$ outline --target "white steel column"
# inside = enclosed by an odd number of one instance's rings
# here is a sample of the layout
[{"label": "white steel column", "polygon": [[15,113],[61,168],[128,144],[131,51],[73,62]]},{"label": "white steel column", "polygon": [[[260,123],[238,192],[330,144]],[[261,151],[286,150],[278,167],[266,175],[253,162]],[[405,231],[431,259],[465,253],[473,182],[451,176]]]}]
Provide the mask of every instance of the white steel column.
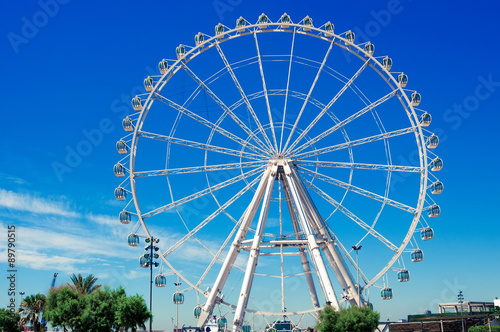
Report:
[{"label": "white steel column", "polygon": [[260,247],[265,228],[275,182],[275,177],[277,169],[277,165],[273,165],[270,173],[264,176],[267,183],[260,214],[254,236],[241,289],[237,305],[234,316],[233,329],[234,332],[240,332],[244,321],[245,312],[248,302],[255,271],[260,253]]},{"label": "white steel column", "polygon": [[201,327],[205,325],[208,319],[212,314],[214,308],[235,261],[240,250],[242,241],[245,240],[246,235],[264,194],[267,187],[266,185],[270,177],[271,171],[271,166],[267,166],[263,174],[258,187],[248,207],[243,216],[243,220],[226,257],[216,280],[211,290],[198,320],[198,327]]},{"label": "white steel column", "polygon": [[[315,286],[312,278],[309,261],[303,247],[299,247],[299,254],[301,259],[301,263],[303,267],[310,295],[314,309],[320,307]],[[282,181],[283,185],[283,189],[285,193],[285,196],[291,219],[295,234],[296,239],[299,240],[300,238],[300,231],[297,220],[296,216],[296,212],[293,206],[288,185],[286,181]],[[284,177],[282,175],[282,180]]]},{"label": "white steel column", "polygon": [[336,276],[348,297],[349,302],[360,307],[364,306],[364,301],[361,295],[358,298],[358,292],[351,274],[350,274],[343,261],[342,256],[334,244],[334,240],[327,229],[323,219],[319,213],[313,201],[294,168],[291,167],[292,177],[298,185],[298,188],[301,193],[300,197],[304,199],[304,206],[310,211],[308,211],[317,227],[318,231],[325,240],[325,242],[322,246],[324,252]]},{"label": "white steel column", "polygon": [[303,204],[299,196],[301,195],[297,187],[295,180],[292,176],[292,171],[288,163],[284,162],[285,180],[287,181],[296,207],[299,220],[306,235],[308,243],[308,247],[312,260],[318,271],[318,278],[323,289],[326,300],[329,301],[336,310],[340,310],[339,304],[330,280],[318,245],[316,239],[315,235],[311,230],[310,222],[314,223],[314,221],[306,219],[306,215]]}]

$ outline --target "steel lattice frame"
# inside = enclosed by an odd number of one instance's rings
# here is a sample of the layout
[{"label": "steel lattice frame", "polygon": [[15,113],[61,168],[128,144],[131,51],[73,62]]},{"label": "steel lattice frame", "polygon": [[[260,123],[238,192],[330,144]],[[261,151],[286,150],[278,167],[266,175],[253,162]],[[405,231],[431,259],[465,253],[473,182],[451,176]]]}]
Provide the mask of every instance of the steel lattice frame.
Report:
[{"label": "steel lattice frame", "polygon": [[[384,287],[376,283],[399,260],[400,269],[404,267],[401,256],[409,244],[416,245],[412,239],[419,226],[429,229],[421,213],[429,208],[429,217],[437,216],[440,211],[427,193],[430,187],[429,168],[434,166],[428,153],[429,139],[415,104],[387,65],[374,56],[367,43],[358,45],[348,38],[349,31],[338,35],[324,26],[317,28],[303,20],[298,23],[267,22],[251,24],[246,21],[234,29],[226,28],[215,36],[197,34],[197,45],[188,50],[182,44],[178,49],[178,59],[162,70],[162,76],[148,77],[147,98],[135,105],[140,112],[134,122],[133,133],[124,139],[129,141],[129,168],[123,167],[129,175],[123,183],[129,184],[132,199],[123,211],[132,211],[133,200],[137,221],[133,233],[138,233],[141,226],[145,237],[155,236],[148,227],[148,219],[175,210],[187,229],[186,234],[162,250],[161,261],[193,289],[207,298],[197,325],[204,325],[217,304],[223,303],[234,310],[233,330],[241,331],[246,311],[275,317],[284,314],[285,300],[283,263],[286,256],[299,255],[312,302],[312,308],[287,312],[288,316],[319,312],[322,307],[315,287],[319,285],[325,300],[338,309],[343,300],[362,307],[367,304],[362,292],[372,285]],[[357,244],[361,243],[367,236],[377,240],[390,251],[392,256],[374,276],[367,277],[351,257],[351,252],[344,247],[327,220],[335,213],[340,213],[366,232]],[[248,303],[254,275],[267,275],[256,271],[258,259],[263,256],[280,256],[282,302],[281,311],[267,312],[248,309]],[[290,49],[286,88],[280,89],[267,88],[264,68],[271,57],[262,53],[259,36],[266,33],[293,33]],[[411,125],[350,141],[345,127],[371,113],[380,129],[377,108],[396,96]],[[338,74],[326,64],[330,54],[336,47],[361,59],[361,65],[355,73],[340,80],[344,86],[324,103],[312,96],[322,73]],[[193,282],[171,263],[168,257],[194,239],[209,252],[212,258],[198,282]],[[412,216],[406,234],[398,246],[374,228],[385,206],[391,206]],[[153,177],[166,177],[171,202],[142,212],[136,181]],[[222,181],[211,181],[206,174],[206,188],[174,199],[175,177],[188,174],[217,172],[237,169],[240,173]],[[139,139],[164,142],[166,146],[166,169],[146,170],[136,169]],[[391,198],[390,182],[392,173],[416,174],[419,178],[417,203],[412,206]],[[209,223],[224,215],[234,222],[234,226],[216,252],[203,245],[196,235]],[[146,118],[154,103],[161,103],[168,109],[177,112],[170,133],[161,134],[143,130]],[[404,135],[413,135],[413,141],[418,153],[418,165],[393,165],[389,144],[391,140]],[[371,103],[354,83],[369,67],[384,80],[391,91]],[[380,211],[370,225],[343,204],[348,194],[356,194],[381,203]],[[294,53],[296,36],[306,36],[327,42],[328,47],[325,56],[319,61],[297,57]],[[181,215],[180,207],[210,195],[218,208],[207,212],[207,217],[201,218],[195,227],[189,228]],[[197,87],[182,105],[162,93],[168,82],[179,72],[184,73]],[[379,194],[352,184],[353,170],[383,171],[388,175],[383,193]],[[211,49],[216,49],[224,66],[211,76],[199,77],[190,67],[190,62]],[[353,148],[374,142],[383,142],[387,162],[380,164],[353,162]],[[204,151],[204,164],[170,168],[171,155],[175,145]],[[256,55],[236,62],[230,62],[223,49],[224,44],[244,37],[255,44]],[[289,89],[292,67],[298,64],[315,68],[317,72],[307,93]],[[353,91],[366,106],[353,112],[341,121],[331,109],[346,91]],[[227,302],[220,296],[232,268],[245,271],[237,304]],[[223,111],[215,123],[199,112],[192,111],[189,106],[202,93]],[[241,96],[229,106],[212,88],[212,84],[227,74]],[[202,143],[194,132],[192,139],[176,137],[183,118],[188,118],[209,129],[208,138]],[[244,78],[238,76],[238,70],[253,65],[257,67],[261,78],[262,90],[247,94],[244,89]],[[279,201],[280,235],[272,241],[266,233],[266,222],[273,199]],[[286,122],[287,100],[304,101],[294,121]],[[294,234],[293,239],[283,235],[282,202],[286,204]],[[274,97],[285,98],[282,121],[274,121],[271,106]],[[202,291],[201,285],[217,263],[222,262],[217,278],[213,281],[211,291]],[[234,216],[230,209],[238,199],[253,192],[251,199],[246,201],[244,214]],[[237,183],[243,184],[231,197],[220,203],[215,193]],[[317,158],[341,150],[347,150],[349,161],[321,160]],[[342,181],[319,169],[350,169],[348,180]],[[335,132],[340,132],[345,142],[316,148],[316,144],[327,140]],[[300,126],[301,117],[310,106],[318,109],[316,117],[305,126]],[[313,137],[309,137],[324,115],[334,124]],[[316,200],[321,198],[335,209],[327,218],[322,216]],[[321,185],[328,184],[346,190],[342,197],[335,199]],[[212,163],[212,155],[232,156],[240,160],[232,163]],[[234,263],[241,251],[249,251],[245,269]],[[343,292],[341,297],[335,293],[328,271],[333,272]],[[237,145],[240,149],[218,145],[216,137],[222,137]],[[251,129],[238,112],[242,106],[248,113],[248,122],[256,127]],[[266,103],[262,110],[255,110],[253,103],[263,98]],[[353,272],[359,273],[364,284],[358,289]],[[228,122],[237,128],[237,133],[229,127]],[[256,215],[257,225],[251,228]],[[253,237],[247,238],[248,232],[254,233]],[[433,206],[438,212],[431,215]]]}]

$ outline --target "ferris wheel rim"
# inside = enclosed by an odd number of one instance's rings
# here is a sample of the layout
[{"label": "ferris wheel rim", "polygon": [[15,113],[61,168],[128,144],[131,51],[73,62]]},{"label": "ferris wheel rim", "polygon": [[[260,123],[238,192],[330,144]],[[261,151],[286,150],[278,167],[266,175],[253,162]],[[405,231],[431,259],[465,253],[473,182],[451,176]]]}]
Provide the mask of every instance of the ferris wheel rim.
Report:
[{"label": "ferris wheel rim", "polygon": [[[188,51],[183,58],[177,60],[155,85],[145,102],[143,111],[140,113],[134,133],[131,146],[130,161],[130,171],[132,175],[135,175],[135,156],[137,148],[137,143],[142,126],[154,101],[154,95],[162,90],[165,85],[176,72],[183,67],[179,64],[184,62],[187,63],[194,58],[208,49],[220,44],[238,37],[265,32],[279,32],[298,33],[318,38],[333,43],[336,38],[344,42],[347,40],[336,33],[329,38],[318,35],[315,35],[310,32],[298,31],[304,26],[294,23],[288,25],[294,29],[277,29],[273,30],[268,28],[267,31],[260,29],[258,24],[245,26],[246,30],[255,29],[252,31],[246,31],[243,33],[238,33],[236,28],[224,32],[222,36],[227,36],[227,38],[222,38],[214,36]],[[401,103],[405,109],[415,129],[416,140],[419,151],[420,167],[423,171],[420,182],[420,189],[418,202],[415,215],[405,238],[399,247],[398,251],[382,270],[365,285],[363,289],[367,288],[374,284],[383,274],[387,272],[390,268],[401,255],[412,237],[419,221],[425,200],[425,188],[428,181],[427,152],[425,145],[424,136],[416,114],[407,95],[402,88],[398,86],[397,82],[393,75],[386,71],[387,79],[379,69],[384,68],[377,59],[369,54],[369,66],[379,74],[387,83],[393,91],[397,90],[401,92],[397,98],[403,99],[406,103]],[[137,192],[135,181],[135,176],[130,176],[130,181],[135,208],[141,225],[145,232],[147,237],[151,236],[138,203]],[[355,44],[345,47],[339,43],[335,43],[336,46],[342,47],[361,59],[365,56],[362,48]],[[207,295],[179,273],[171,264],[167,263],[167,259],[162,255],[162,259],[177,275],[200,293]],[[312,26],[310,30],[323,34],[325,31]],[[268,26],[279,26],[279,23],[269,23]],[[351,51],[349,47],[355,48],[357,52]],[[209,42],[215,42],[210,45]],[[191,58],[187,59],[190,54]]]}]

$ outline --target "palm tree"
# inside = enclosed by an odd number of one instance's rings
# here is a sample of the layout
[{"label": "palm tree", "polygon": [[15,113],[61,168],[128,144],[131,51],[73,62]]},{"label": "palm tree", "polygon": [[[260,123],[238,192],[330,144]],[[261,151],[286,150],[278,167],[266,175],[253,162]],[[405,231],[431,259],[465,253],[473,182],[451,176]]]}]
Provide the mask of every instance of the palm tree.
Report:
[{"label": "palm tree", "polygon": [[97,290],[98,289],[100,289],[101,285],[99,284],[95,284],[97,280],[97,278],[91,274],[84,278],[80,273],[77,277],[74,273],[70,278],[72,282],[73,283],[68,283],[67,285],[81,295],[87,295]]},{"label": "palm tree", "polygon": [[30,295],[24,298],[23,302],[21,304],[19,312],[22,317],[19,321],[18,325],[21,327],[29,321],[33,326],[34,332],[38,332],[41,331],[41,324],[40,320],[45,308],[46,300],[46,296],[39,293],[35,295]]}]

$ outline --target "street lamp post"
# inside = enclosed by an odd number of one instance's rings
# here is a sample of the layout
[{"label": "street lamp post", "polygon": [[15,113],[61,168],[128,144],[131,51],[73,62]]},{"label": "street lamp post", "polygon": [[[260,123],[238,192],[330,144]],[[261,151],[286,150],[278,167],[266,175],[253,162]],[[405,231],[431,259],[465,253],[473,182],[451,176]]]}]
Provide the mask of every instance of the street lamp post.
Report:
[{"label": "street lamp post", "polygon": [[[176,331],[174,332],[178,332],[178,308],[179,302],[174,303],[176,304],[176,327],[175,325]],[[181,283],[179,281],[173,284],[177,287],[177,292],[179,292],[180,287]]]},{"label": "street lamp post", "polygon": [[358,256],[358,252],[362,247],[361,245],[357,246],[356,245],[352,246],[352,249],[356,251],[356,261],[357,279],[357,299],[358,307],[362,307],[362,305],[360,299],[360,290],[359,271]]},{"label": "street lamp post", "polygon": [[25,294],[26,293],[22,291],[20,292],[19,293],[21,297],[21,300],[19,304],[19,308],[20,310],[23,301],[23,297]]},{"label": "street lamp post", "polygon": [[[159,255],[155,252],[160,249],[155,245],[159,242],[159,239],[151,236],[144,241],[149,244],[145,248],[144,256],[147,260],[145,266],[150,268],[150,311],[152,316],[152,288],[153,280],[152,272],[153,266],[157,267],[159,265],[158,262],[155,262],[154,259],[158,259]],[[152,317],[151,317],[149,321],[149,331],[152,332]]]},{"label": "street lamp post", "polygon": [[[459,292],[457,296],[459,302],[461,307],[461,317],[463,314],[463,302],[464,298],[463,294],[461,290],[459,290]],[[462,317],[461,321],[462,325],[462,332],[464,332],[464,322]]]}]

